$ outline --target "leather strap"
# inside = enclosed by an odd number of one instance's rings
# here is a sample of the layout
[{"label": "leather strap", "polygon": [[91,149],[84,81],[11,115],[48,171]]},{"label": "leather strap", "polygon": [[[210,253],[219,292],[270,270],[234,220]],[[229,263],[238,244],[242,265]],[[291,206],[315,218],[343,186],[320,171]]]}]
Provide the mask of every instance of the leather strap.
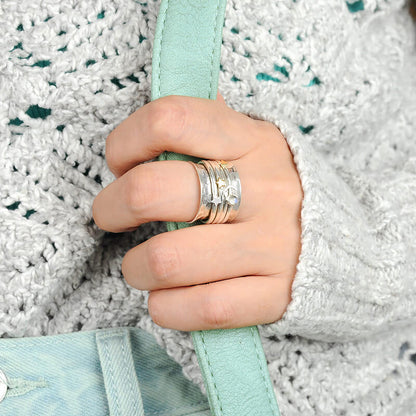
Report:
[{"label": "leather strap", "polygon": [[[220,55],[226,0],[162,0],[159,11],[153,48],[151,98],[153,100],[169,95],[180,95],[211,99],[216,99],[218,82]],[[216,416],[280,416],[257,326],[243,328],[192,332],[194,345],[204,380],[212,413]],[[158,160],[201,160],[194,157],[170,152],[165,152],[159,156]],[[195,225],[182,222],[167,222],[168,231]]]}]

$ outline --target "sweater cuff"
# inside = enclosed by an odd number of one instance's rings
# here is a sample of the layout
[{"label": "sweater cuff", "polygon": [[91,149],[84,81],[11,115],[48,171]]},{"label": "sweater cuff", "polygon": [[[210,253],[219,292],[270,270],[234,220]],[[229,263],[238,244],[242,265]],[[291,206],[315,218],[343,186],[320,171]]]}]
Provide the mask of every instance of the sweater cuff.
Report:
[{"label": "sweater cuff", "polygon": [[[267,116],[248,113],[252,117],[272,122],[283,134],[292,153],[302,185],[304,195],[301,212],[301,250],[292,287],[291,300],[283,316],[274,323],[258,325],[263,336],[286,335],[297,335],[321,341],[347,341],[362,338],[373,333],[388,329],[392,325],[415,323],[415,309],[411,297],[416,295],[415,288],[405,284],[403,275],[410,272],[411,267],[406,270],[406,257],[410,252],[403,246],[381,244],[375,237],[380,224],[371,219],[371,209],[363,206],[356,194],[337,173],[324,156],[314,149],[295,124],[284,121],[276,121]],[[364,180],[360,192],[372,189]]]}]

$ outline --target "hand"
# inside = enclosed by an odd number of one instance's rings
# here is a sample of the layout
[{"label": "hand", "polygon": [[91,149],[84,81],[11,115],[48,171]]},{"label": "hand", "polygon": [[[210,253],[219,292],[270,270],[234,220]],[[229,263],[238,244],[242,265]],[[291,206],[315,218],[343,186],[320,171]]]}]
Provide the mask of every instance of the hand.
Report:
[{"label": "hand", "polygon": [[156,235],[128,251],[122,261],[122,272],[127,282],[135,288],[150,291],[148,303],[149,313],[155,323],[161,326],[186,331],[240,327],[270,323],[280,319],[291,299],[291,288],[300,252],[300,213],[303,196],[300,180],[289,148],[279,129],[272,123],[251,118],[228,107],[219,93],[216,100],[179,96],[166,96],[146,104],[126,119],[108,135],[106,146],[106,161],[117,179],[96,195],[92,208],[93,217],[99,228],[112,232],[132,231],[144,223],[152,221],[192,221],[199,207],[199,181],[196,172],[189,162],[173,160],[145,162],[167,150],[204,159],[232,161],[239,173],[242,191],[242,198],[238,216],[230,223],[197,225]]}]

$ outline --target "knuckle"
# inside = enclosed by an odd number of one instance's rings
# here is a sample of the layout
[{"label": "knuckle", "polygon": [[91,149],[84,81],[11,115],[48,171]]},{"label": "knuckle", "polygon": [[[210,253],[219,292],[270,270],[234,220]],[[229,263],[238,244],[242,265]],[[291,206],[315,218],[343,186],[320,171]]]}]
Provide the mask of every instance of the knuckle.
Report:
[{"label": "knuckle", "polygon": [[269,121],[265,120],[256,120],[257,125],[258,127],[258,131],[262,138],[267,138],[271,140],[275,140],[276,136],[281,136],[281,133],[279,129],[276,125]]},{"label": "knuckle", "polygon": [[126,176],[123,193],[125,202],[128,208],[133,214],[133,216],[145,220],[142,216],[146,213],[152,212],[152,208],[157,200],[157,196],[160,192],[162,185],[163,179],[158,175],[157,170],[151,167],[151,163],[144,165],[140,165],[128,172]]},{"label": "knuckle", "polygon": [[177,248],[162,241],[162,238],[152,238],[147,248],[147,256],[149,268],[153,278],[156,282],[156,285],[159,287],[170,281],[175,274],[176,271],[180,269],[180,261]]},{"label": "knuckle", "polygon": [[231,325],[234,313],[230,304],[224,297],[223,295],[218,295],[214,292],[204,297],[201,303],[200,312],[202,316],[201,317],[202,322],[209,328],[226,328]]},{"label": "knuckle", "polygon": [[158,141],[175,141],[180,138],[184,130],[189,111],[185,101],[179,96],[168,96],[152,102],[154,103],[149,114],[149,124],[153,137]]}]

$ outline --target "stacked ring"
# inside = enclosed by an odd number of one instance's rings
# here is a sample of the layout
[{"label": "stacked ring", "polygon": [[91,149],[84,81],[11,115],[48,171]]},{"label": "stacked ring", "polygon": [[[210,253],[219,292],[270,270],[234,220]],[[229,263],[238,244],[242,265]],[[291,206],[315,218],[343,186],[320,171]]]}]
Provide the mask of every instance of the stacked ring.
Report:
[{"label": "stacked ring", "polygon": [[200,200],[199,208],[196,215],[191,221],[186,222],[191,223],[201,219],[203,223],[207,224],[214,223],[225,223],[234,219],[237,215],[241,201],[241,185],[238,173],[234,165],[229,162],[208,160],[202,160],[197,163],[189,161],[195,169],[198,175],[200,186]]}]

